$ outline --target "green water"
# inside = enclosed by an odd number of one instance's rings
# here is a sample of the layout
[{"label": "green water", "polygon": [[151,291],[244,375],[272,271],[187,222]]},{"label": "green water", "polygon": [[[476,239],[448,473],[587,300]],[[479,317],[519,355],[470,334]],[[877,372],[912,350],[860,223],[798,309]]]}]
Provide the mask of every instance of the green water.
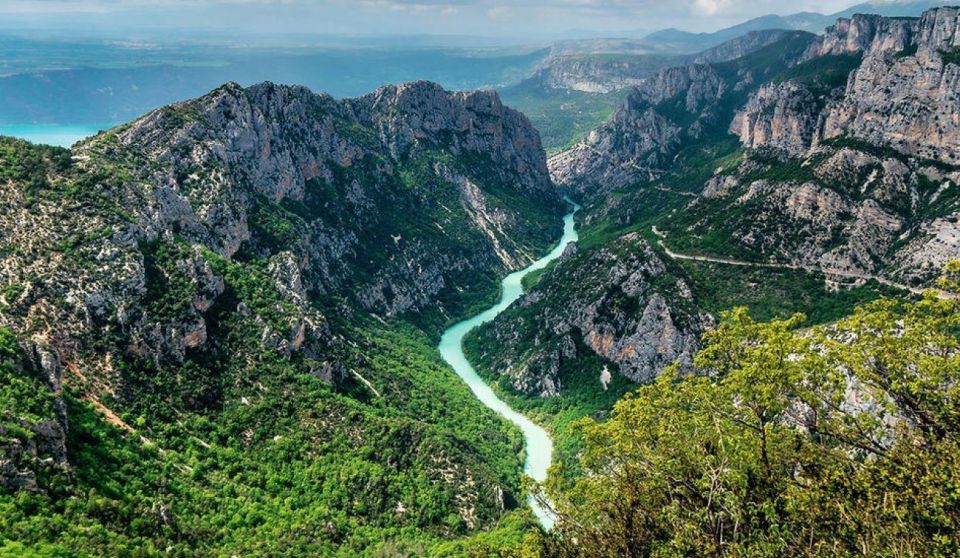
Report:
[{"label": "green water", "polygon": [[[553,443],[548,433],[541,427],[512,408],[497,396],[478,374],[467,359],[462,349],[463,339],[469,331],[482,324],[492,320],[523,295],[521,280],[528,273],[541,269],[560,256],[568,243],[577,241],[578,237],[574,222],[574,214],[580,207],[573,203],[574,210],[565,216],[563,235],[556,247],[549,253],[526,268],[508,275],[502,282],[501,298],[497,304],[473,317],[455,324],[444,332],[439,345],[439,350],[444,360],[449,363],[482,403],[495,411],[517,426],[523,433],[526,449],[525,474],[538,481],[545,481],[552,459]],[[554,520],[550,513],[531,497],[528,501],[541,524],[548,530],[553,526]]]},{"label": "green water", "polygon": [[100,131],[110,129],[111,125],[61,125],[39,124],[27,124],[25,125],[0,125],[0,135],[16,137],[37,144],[43,144],[64,147],[70,147],[76,142],[96,134]]}]

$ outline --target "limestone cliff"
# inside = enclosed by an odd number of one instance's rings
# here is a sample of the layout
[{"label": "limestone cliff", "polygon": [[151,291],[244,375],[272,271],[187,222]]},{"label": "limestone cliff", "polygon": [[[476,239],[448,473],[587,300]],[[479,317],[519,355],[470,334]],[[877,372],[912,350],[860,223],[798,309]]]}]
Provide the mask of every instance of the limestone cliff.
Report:
[{"label": "limestone cliff", "polygon": [[729,125],[735,109],[743,104],[751,91],[778,73],[796,63],[814,39],[812,34],[800,32],[784,32],[764,48],[728,62],[683,65],[659,72],[632,90],[627,100],[608,121],[575,146],[549,159],[551,175],[558,185],[584,199],[601,198],[611,191],[636,183],[655,180],[668,168],[680,150],[691,145],[710,141]]},{"label": "limestone cliff", "polygon": [[[82,395],[97,403],[106,396],[122,407],[136,405],[145,389],[177,413],[218,409],[224,402],[223,372],[272,355],[337,388],[368,365],[347,333],[371,313],[382,319],[401,316],[431,331],[495,290],[496,277],[529,262],[558,235],[562,202],[551,184],[538,134],[522,115],[503,106],[493,92],[452,93],[426,82],[386,87],[361,98],[341,101],[301,88],[264,83],[245,89],[230,83],[198,99],[163,108],[90,139],[68,152],[0,138],[0,198],[7,209],[0,218],[0,323],[26,345],[39,343]],[[29,488],[32,481],[18,464],[0,463],[4,483]],[[45,448],[20,444],[7,454],[43,455]],[[176,388],[156,383],[172,377]]]},{"label": "limestone cliff", "polygon": [[583,372],[575,361],[589,354],[599,357],[624,376],[634,382],[649,381],[677,360],[688,368],[699,343],[700,335],[711,322],[711,318],[695,310],[690,291],[645,240],[635,233],[623,236],[602,247],[582,251],[571,245],[559,261],[518,304],[478,331],[474,344],[483,367],[507,375],[515,389],[528,394],[542,396],[561,396],[568,380],[563,374]]}]

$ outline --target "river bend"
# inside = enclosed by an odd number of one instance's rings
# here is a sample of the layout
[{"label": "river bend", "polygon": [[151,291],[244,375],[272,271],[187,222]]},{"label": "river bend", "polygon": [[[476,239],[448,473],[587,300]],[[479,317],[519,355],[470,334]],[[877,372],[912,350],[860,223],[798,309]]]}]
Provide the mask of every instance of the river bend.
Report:
[{"label": "river bend", "polygon": [[[440,355],[455,371],[484,405],[500,414],[520,429],[524,437],[526,457],[523,472],[539,482],[545,481],[552,458],[553,448],[552,439],[544,429],[511,407],[496,395],[492,389],[479,375],[467,359],[463,351],[463,339],[472,329],[492,320],[523,295],[521,280],[527,274],[544,268],[552,261],[560,257],[568,243],[577,242],[578,236],[574,222],[574,213],[581,207],[573,203],[574,210],[564,217],[563,236],[552,251],[526,268],[509,275],[502,280],[500,300],[492,307],[470,318],[453,325],[443,333],[439,346]],[[550,529],[555,521],[550,513],[531,497],[528,500],[536,516],[545,529]]]}]

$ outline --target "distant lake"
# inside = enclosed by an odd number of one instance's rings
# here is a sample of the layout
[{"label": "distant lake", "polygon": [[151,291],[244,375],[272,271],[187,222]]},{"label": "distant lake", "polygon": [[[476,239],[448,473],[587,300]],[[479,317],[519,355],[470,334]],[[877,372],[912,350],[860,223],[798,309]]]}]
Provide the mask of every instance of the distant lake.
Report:
[{"label": "distant lake", "polygon": [[26,125],[0,125],[0,135],[11,136],[27,140],[33,143],[52,145],[64,147],[69,147],[80,140],[112,127],[108,124],[92,125],[61,125],[39,124],[28,124]]}]

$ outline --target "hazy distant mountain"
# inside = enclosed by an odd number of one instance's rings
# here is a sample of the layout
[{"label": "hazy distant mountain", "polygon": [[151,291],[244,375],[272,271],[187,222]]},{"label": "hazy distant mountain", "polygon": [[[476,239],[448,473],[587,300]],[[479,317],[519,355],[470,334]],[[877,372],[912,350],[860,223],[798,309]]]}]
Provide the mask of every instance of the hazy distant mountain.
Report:
[{"label": "hazy distant mountain", "polygon": [[839,18],[848,17],[856,13],[870,13],[889,17],[904,16],[919,16],[924,10],[945,4],[941,1],[922,0],[905,2],[865,2],[833,14],[822,14],[814,12],[802,12],[785,16],[769,15],[754,18],[734,26],[712,32],[694,33],[673,28],[666,29],[646,35],[643,40],[652,43],[659,43],[662,48],[670,48],[675,51],[692,52],[709,48],[752,31],[772,29],[791,29],[820,33]]}]

